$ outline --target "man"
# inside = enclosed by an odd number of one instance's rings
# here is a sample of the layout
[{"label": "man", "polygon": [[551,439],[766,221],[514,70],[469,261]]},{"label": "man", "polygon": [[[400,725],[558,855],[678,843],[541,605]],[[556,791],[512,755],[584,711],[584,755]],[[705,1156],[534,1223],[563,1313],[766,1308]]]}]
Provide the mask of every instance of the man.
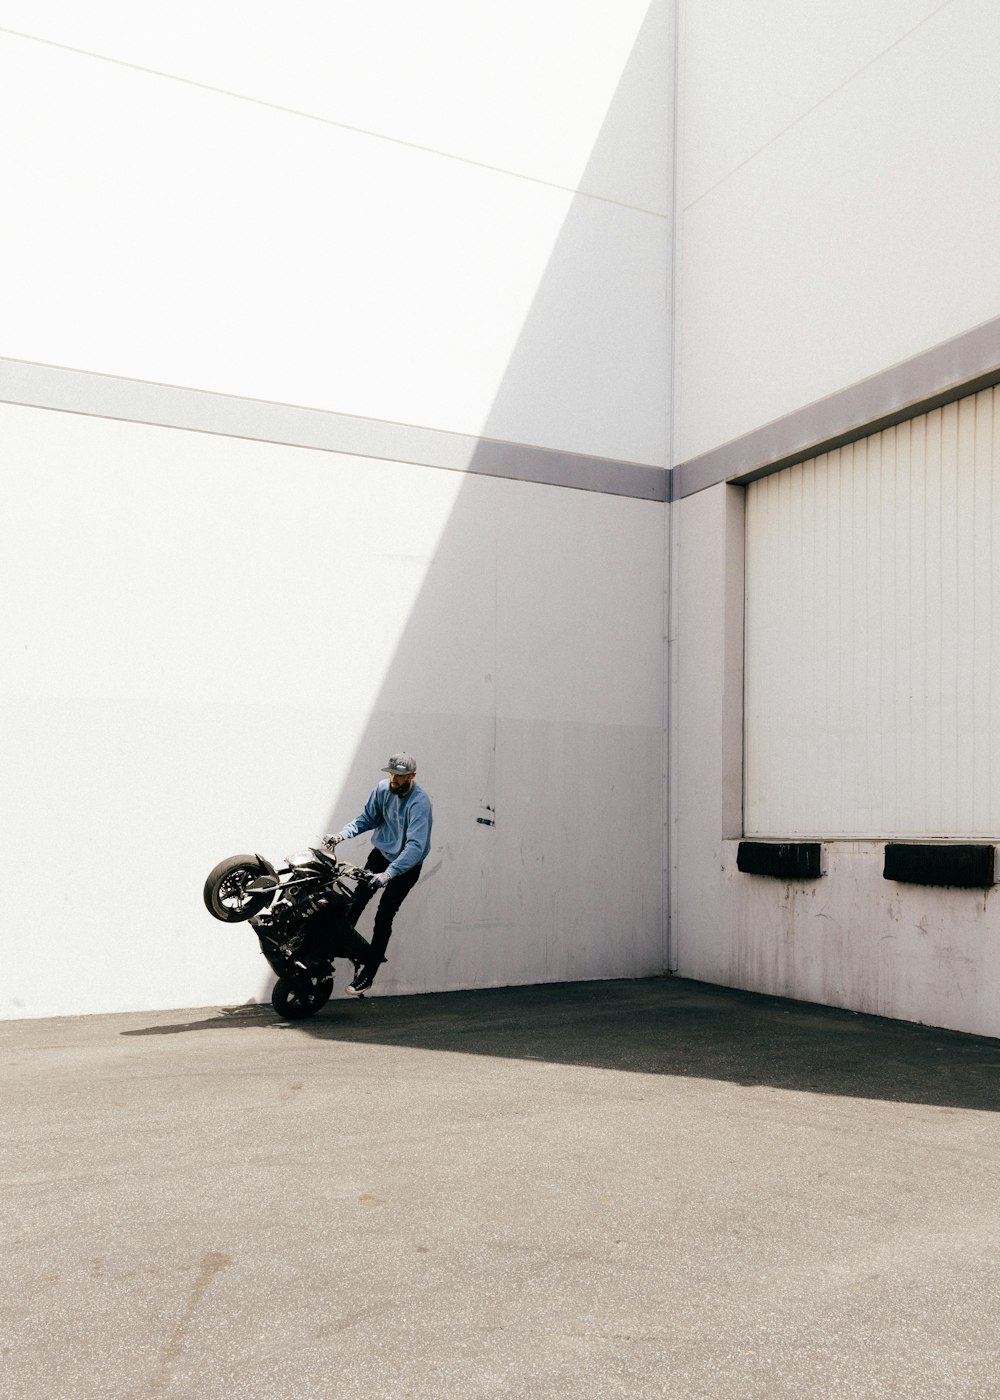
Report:
[{"label": "man", "polygon": [[[416,762],[412,755],[404,752],[391,755],[387,767],[380,770],[390,776],[380,781],[370,795],[361,814],[338,833],[327,837],[328,844],[334,845],[369,830],[373,832],[373,847],[365,867],[374,874],[373,886],[382,887],[368,961],[357,972],[347,991],[357,996],[371,987],[390,939],[393,919],[403,901],[418,880],[424,860],[430,849],[432,818],[432,804],[426,792],[415,783]],[[374,893],[373,889],[359,882],[348,916],[349,922],[354,926]]]}]

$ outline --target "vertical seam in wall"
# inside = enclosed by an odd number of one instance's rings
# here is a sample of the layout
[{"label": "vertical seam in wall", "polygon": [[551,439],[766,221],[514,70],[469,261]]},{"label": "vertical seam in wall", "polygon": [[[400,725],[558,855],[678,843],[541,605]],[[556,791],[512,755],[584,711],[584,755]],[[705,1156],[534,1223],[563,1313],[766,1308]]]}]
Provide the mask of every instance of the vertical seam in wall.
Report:
[{"label": "vertical seam in wall", "polygon": [[669,364],[666,389],[668,422],[668,487],[664,526],[664,630],[663,763],[663,814],[664,818],[662,887],[663,905],[663,969],[669,973],[677,970],[676,923],[673,912],[676,895],[674,864],[676,845],[674,830],[676,803],[674,794],[677,708],[675,703],[676,649],[676,562],[678,550],[677,506],[673,499],[677,401],[676,394],[678,334],[677,299],[679,238],[678,206],[679,184],[678,180],[680,51],[680,16],[682,0],[674,0],[673,8],[670,179],[671,196],[670,261],[668,286]]}]

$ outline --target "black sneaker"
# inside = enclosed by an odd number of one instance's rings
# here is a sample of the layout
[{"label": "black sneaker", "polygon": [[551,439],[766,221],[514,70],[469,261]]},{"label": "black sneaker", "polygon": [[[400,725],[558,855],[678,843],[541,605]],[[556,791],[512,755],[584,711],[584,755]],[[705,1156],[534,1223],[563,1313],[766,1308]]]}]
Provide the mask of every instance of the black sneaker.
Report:
[{"label": "black sneaker", "polygon": [[372,986],[373,978],[363,971],[359,971],[355,976],[352,982],[347,986],[346,990],[349,994],[360,996]]}]

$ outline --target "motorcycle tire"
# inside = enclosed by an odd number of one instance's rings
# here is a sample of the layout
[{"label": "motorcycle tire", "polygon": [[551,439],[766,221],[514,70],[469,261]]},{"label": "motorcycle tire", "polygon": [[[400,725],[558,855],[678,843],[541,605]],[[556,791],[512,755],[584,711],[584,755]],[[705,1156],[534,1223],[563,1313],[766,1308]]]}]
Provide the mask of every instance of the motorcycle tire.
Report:
[{"label": "motorcycle tire", "polygon": [[275,872],[265,863],[263,868],[257,857],[252,855],[240,855],[223,860],[210,873],[204,885],[204,903],[214,917],[225,922],[246,921],[264,909],[273,896],[273,890],[249,894],[247,887],[263,874]]},{"label": "motorcycle tire", "polygon": [[279,977],[272,994],[271,1003],[276,1014],[287,1020],[300,1020],[316,1014],[329,1000],[333,989],[333,979],[329,978],[313,984],[311,992],[304,996],[300,990],[289,981]]}]

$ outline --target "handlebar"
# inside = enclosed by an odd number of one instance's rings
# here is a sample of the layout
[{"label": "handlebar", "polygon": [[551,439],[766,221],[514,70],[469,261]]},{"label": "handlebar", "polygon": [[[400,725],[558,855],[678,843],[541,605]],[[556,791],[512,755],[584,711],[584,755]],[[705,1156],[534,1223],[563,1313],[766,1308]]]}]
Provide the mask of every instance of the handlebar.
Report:
[{"label": "handlebar", "polygon": [[339,873],[368,883],[374,879],[374,872],[362,867],[344,862],[339,862]]},{"label": "handlebar", "polygon": [[[341,874],[369,883],[374,879],[374,872],[362,867],[338,860]],[[335,856],[336,848],[341,843],[328,836],[323,839],[323,847]]]}]

